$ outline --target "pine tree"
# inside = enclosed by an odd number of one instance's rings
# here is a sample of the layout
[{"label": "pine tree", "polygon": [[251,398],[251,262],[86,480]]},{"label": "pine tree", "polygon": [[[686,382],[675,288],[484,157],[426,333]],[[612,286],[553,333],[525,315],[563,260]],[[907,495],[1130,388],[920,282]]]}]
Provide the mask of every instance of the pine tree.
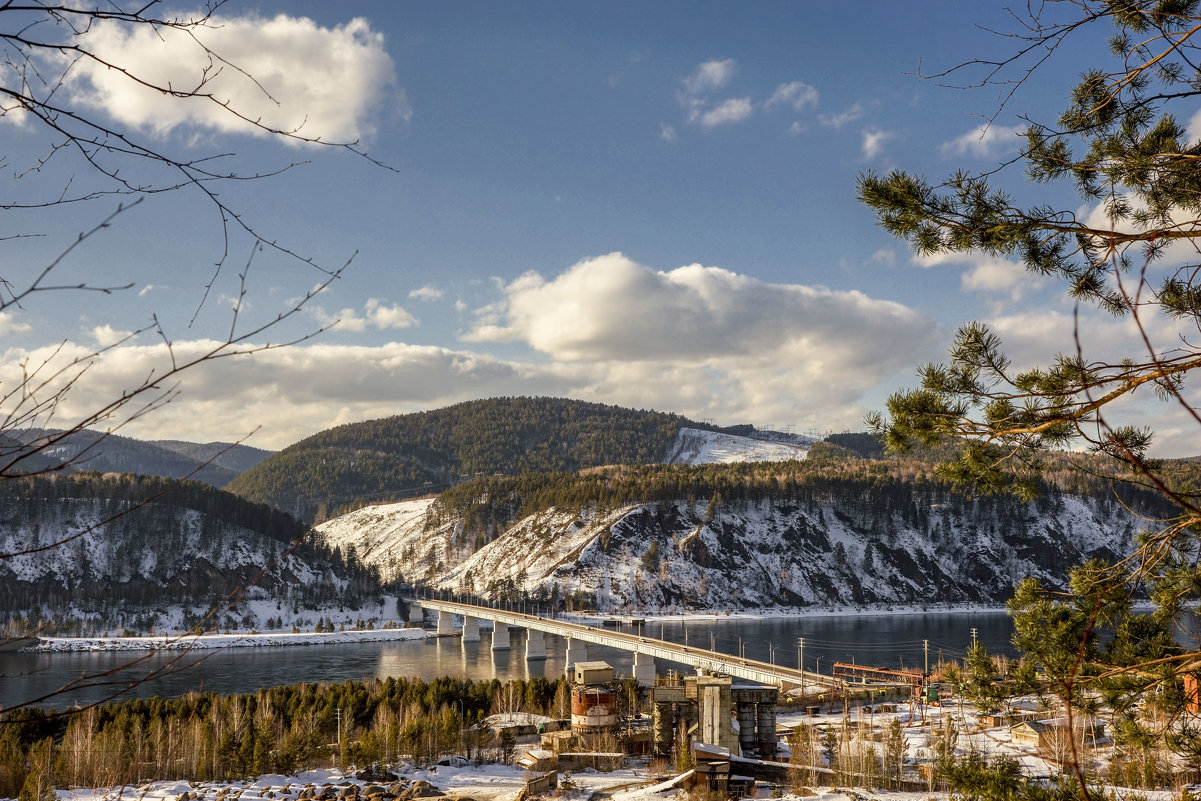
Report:
[{"label": "pine tree", "polygon": [[[1033,367],[1016,368],[996,333],[977,321],[961,326],[946,363],[921,367],[919,388],[895,393],[871,423],[892,450],[952,443],[958,456],[937,466],[938,474],[983,494],[1008,493],[1031,499],[1053,449],[1082,448],[1111,459],[1106,478],[1141,485],[1171,502],[1175,511],[1151,533],[1130,544],[1136,555],[1115,565],[1087,564],[1070,573],[1071,595],[1053,598],[1034,580],[1021,583],[1012,602],[1018,633],[1014,640],[1027,654],[1026,679],[1032,687],[1058,695],[1073,715],[1090,716],[1100,694],[1129,730],[1145,732],[1148,716],[1135,714],[1144,704],[1172,720],[1183,710],[1180,675],[1199,655],[1176,646],[1170,633],[1201,595],[1195,538],[1201,524],[1201,495],[1148,455],[1154,432],[1137,418],[1123,420],[1122,402],[1151,393],[1180,407],[1193,424],[1201,423],[1188,381],[1201,369],[1201,277],[1196,254],[1201,235],[1201,145],[1184,127],[1201,95],[1201,3],[1196,0],[1083,0],[1062,4],[1029,4],[1013,37],[1020,43],[1011,58],[973,61],[952,70],[957,76],[979,68],[985,84],[1010,85],[1036,79],[1034,60],[1094,27],[1110,26],[1109,40],[1085,69],[1056,122],[1029,124],[1018,163],[1034,183],[1064,185],[1076,193],[1076,202],[1020,205],[1001,187],[1006,169],[977,174],[960,170],[938,185],[904,171],[859,176],[858,192],[887,231],[909,242],[917,254],[972,253],[1018,261],[1032,274],[1056,281],[1086,321],[1099,312],[1125,318],[1133,332],[1121,353],[1109,353],[1079,325],[1054,358]],[[1146,592],[1157,607],[1153,615],[1132,614],[1133,592]],[[1179,754],[1201,753],[1201,737],[1184,737],[1174,745]],[[1081,794],[1092,796],[1075,753],[1071,761]],[[992,769],[976,765],[977,778]]]}]

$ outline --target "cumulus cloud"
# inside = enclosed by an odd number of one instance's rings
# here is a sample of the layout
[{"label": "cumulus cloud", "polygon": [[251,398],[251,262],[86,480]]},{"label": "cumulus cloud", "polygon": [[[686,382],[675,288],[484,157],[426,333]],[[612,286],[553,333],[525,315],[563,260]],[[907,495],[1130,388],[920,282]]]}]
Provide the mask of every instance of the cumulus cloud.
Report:
[{"label": "cumulus cloud", "polygon": [[366,318],[375,327],[381,330],[390,329],[403,329],[417,325],[417,319],[411,314],[399,306],[395,305],[388,305],[386,301],[373,298],[366,302]]},{"label": "cumulus cloud", "polygon": [[108,347],[120,342],[130,337],[134,332],[116,329],[108,324],[93,327],[90,332],[91,337],[99,347]]},{"label": "cumulus cloud", "polygon": [[427,285],[409,292],[408,297],[426,302],[432,302],[441,299],[443,295],[443,291],[431,285]]},{"label": "cumulus cloud", "polygon": [[929,268],[945,265],[956,265],[966,268],[961,275],[961,287],[967,291],[1008,295],[1010,300],[1017,302],[1032,293],[1043,291],[1050,283],[1046,277],[1030,272],[1019,262],[977,253],[964,253],[946,252],[915,257],[914,262],[923,267]]},{"label": "cumulus cloud", "polygon": [[14,316],[7,312],[0,312],[0,336],[6,336],[19,333],[28,333],[31,329],[31,325],[22,322],[18,322]]},{"label": "cumulus cloud", "polygon": [[723,60],[712,60],[701,63],[692,74],[683,79],[684,92],[691,96],[697,96],[723,88],[728,84],[734,72],[735,66],[734,58]]},{"label": "cumulus cloud", "polygon": [[826,113],[819,115],[819,120],[822,125],[836,129],[840,129],[846,125],[863,118],[866,113],[866,109],[861,102],[857,101],[851,106],[840,112],[830,113]]},{"label": "cumulus cloud", "polygon": [[[681,80],[681,88],[675,97],[685,112],[686,123],[708,128],[739,123],[751,118],[757,109],[767,111],[777,107],[784,107],[799,111],[818,103],[819,97],[816,88],[800,81],[779,84],[765,101],[757,101],[748,95],[721,98],[714,95],[727,87],[734,73],[736,65],[733,59],[703,61],[692,73]],[[672,126],[661,124],[660,137],[667,141],[675,141],[678,135]],[[799,125],[795,122],[788,131],[794,134],[800,131]]]},{"label": "cumulus cloud", "polygon": [[[479,354],[440,348],[391,343],[376,347],[316,344],[265,351],[254,355],[215,359],[180,373],[172,401],[121,431],[140,438],[180,438],[199,442],[237,439],[263,426],[251,444],[276,449],[316,431],[342,423],[437,407],[474,397],[526,394],[565,395],[570,383],[543,368],[508,362]],[[80,375],[55,412],[57,425],[82,418],[141,382],[152,371],[159,376],[172,359],[182,363],[210,352],[219,345],[212,340],[175,341],[171,355],[162,344],[118,347],[97,359]],[[68,342],[60,350],[50,347],[33,350],[9,350],[0,355],[0,381],[19,381],[22,362],[64,364],[74,358],[87,358],[94,347]],[[122,422],[118,415],[107,423]]]},{"label": "cumulus cloud", "polygon": [[1015,150],[1024,141],[1020,138],[1026,130],[1020,126],[1003,126],[986,124],[977,127],[939,146],[939,153],[945,157],[968,156],[980,158],[996,158]]},{"label": "cumulus cloud", "polygon": [[693,264],[663,273],[639,264],[617,252],[578,263],[552,280],[531,272],[504,286],[504,300],[487,308],[476,326],[463,337],[470,342],[524,343],[563,367],[586,367],[591,378],[586,391],[612,402],[638,387],[655,389],[662,408],[685,409],[687,413],[716,413],[715,406],[782,415],[784,407],[830,409],[839,404],[850,407],[885,375],[907,368],[935,340],[936,328],[928,318],[897,303],[873,299],[859,292],[837,292],[813,286],[768,284],[724,269]]},{"label": "cumulus cloud", "polygon": [[322,307],[314,305],[307,307],[310,314],[314,316],[323,327],[332,328],[345,332],[361,332],[371,326],[379,330],[408,328],[418,324],[417,319],[401,307],[376,298],[371,298],[365,303],[363,314],[350,307],[344,308],[335,313],[329,313]]},{"label": "cumulus cloud", "polygon": [[[296,132],[299,136],[330,141],[357,141],[372,133],[372,115],[389,96],[403,119],[409,113],[402,93],[393,92],[394,69],[382,36],[362,17],[334,27],[323,27],[308,18],[280,14],[269,18],[253,15],[216,17],[207,26],[193,29],[194,39],[183,31],[100,22],[87,31],[87,46],[100,56],[122,65],[129,73],[155,85],[212,96],[216,103],[172,97],[86,59],[72,66],[66,85],[74,103],[101,110],[125,125],[163,135],[179,128],[264,135],[264,128]],[[223,60],[215,64],[204,51],[205,46]],[[261,128],[245,120],[260,120]]]},{"label": "cumulus cloud", "polygon": [[721,125],[741,122],[751,116],[753,110],[750,98],[729,98],[700,114],[698,121],[702,127],[709,128]]},{"label": "cumulus cloud", "polygon": [[779,85],[768,100],[764,104],[765,108],[771,108],[782,105],[790,107],[797,111],[801,111],[810,106],[816,106],[819,100],[818,89],[799,81]]},{"label": "cumulus cloud", "polygon": [[897,133],[873,128],[869,128],[862,132],[862,150],[863,158],[869,160],[873,160],[879,157],[883,153],[885,144],[889,141],[895,138]]}]

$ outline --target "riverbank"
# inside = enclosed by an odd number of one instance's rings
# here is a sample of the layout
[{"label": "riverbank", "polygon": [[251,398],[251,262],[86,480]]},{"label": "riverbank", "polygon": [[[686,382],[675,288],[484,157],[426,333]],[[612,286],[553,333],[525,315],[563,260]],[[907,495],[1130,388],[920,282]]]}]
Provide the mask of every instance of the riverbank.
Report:
[{"label": "riverbank", "polygon": [[419,639],[436,635],[432,632],[417,628],[395,628],[391,629],[355,630],[332,632],[296,632],[209,634],[177,634],[152,636],[108,637],[38,637],[36,643],[22,650],[46,652],[127,651],[188,650],[220,649],[238,647],[270,647],[384,642]]}]

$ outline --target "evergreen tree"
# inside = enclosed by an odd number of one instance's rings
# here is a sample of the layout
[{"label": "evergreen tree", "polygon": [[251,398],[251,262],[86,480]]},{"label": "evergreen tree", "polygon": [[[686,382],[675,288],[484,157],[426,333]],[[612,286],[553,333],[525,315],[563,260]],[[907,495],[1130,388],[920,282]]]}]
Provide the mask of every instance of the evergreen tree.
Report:
[{"label": "evergreen tree", "polygon": [[[1011,605],[1017,625],[1016,643],[1029,656],[1026,678],[1033,688],[1056,694],[1073,715],[1090,716],[1099,694],[1114,705],[1126,730],[1142,733],[1153,716],[1171,721],[1184,710],[1181,675],[1199,656],[1174,646],[1171,631],[1201,600],[1196,536],[1201,527],[1201,498],[1194,483],[1180,482],[1147,454],[1154,434],[1141,420],[1122,420],[1121,402],[1150,393],[1181,407],[1194,424],[1201,421],[1187,382],[1201,367],[1201,276],[1196,255],[1201,233],[1201,145],[1185,129],[1201,91],[1201,4],[1196,0],[1081,0],[1072,3],[1029,4],[1014,36],[1020,45],[1010,59],[973,61],[951,71],[984,70],[983,82],[1009,85],[1032,80],[1045,54],[1097,27],[1109,26],[1108,45],[1084,71],[1056,122],[1030,124],[1018,162],[1035,183],[1064,185],[1076,194],[1076,202],[1021,205],[996,185],[1006,172],[956,173],[938,186],[905,171],[860,176],[858,191],[885,229],[910,243],[918,254],[969,253],[1019,260],[1030,273],[1057,281],[1086,323],[1099,311],[1127,319],[1133,332],[1122,353],[1109,353],[1079,325],[1054,358],[1038,366],[1017,368],[989,326],[973,321],[960,328],[946,364],[924,366],[919,388],[896,393],[870,422],[892,450],[954,443],[956,457],[939,465],[938,474],[980,492],[1033,496],[1050,451],[1082,447],[1110,459],[1105,477],[1146,487],[1172,502],[1174,510],[1155,532],[1134,542],[1135,556],[1114,565],[1089,564],[1072,571],[1070,595],[1052,597],[1035,580],[1021,583]],[[1183,728],[1157,733],[1188,759],[1200,742]],[[1151,616],[1132,614],[1131,595],[1146,592],[1157,607]],[[1092,796],[1074,752],[1075,791]],[[1008,774],[1008,766],[978,766],[963,775]]]}]

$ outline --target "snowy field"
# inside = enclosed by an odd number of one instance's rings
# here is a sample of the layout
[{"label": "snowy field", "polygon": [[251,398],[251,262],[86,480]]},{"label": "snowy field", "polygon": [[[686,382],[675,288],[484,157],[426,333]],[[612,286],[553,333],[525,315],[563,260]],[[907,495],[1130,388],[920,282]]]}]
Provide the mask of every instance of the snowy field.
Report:
[{"label": "snowy field", "polygon": [[[252,781],[228,783],[200,783],[176,781],[156,782],[141,786],[85,790],[58,790],[59,801],[177,801],[184,797],[212,801],[237,798],[241,801],[295,801],[306,785],[315,788],[357,786],[362,789],[372,784],[334,770],[316,770],[292,776],[266,775]],[[461,768],[442,766],[427,771],[409,767],[394,770],[403,780],[428,782],[446,797],[479,801],[510,801],[516,798],[529,775],[522,769],[507,765],[481,765]],[[554,797],[568,801],[582,801],[602,797],[620,801],[654,801],[658,799],[685,799],[686,793],[672,786],[672,782],[641,768],[602,773],[590,770],[570,773],[571,789],[560,787]],[[809,801],[863,801],[865,795],[889,801],[945,801],[947,793],[882,792],[817,788],[815,793],[802,796]],[[784,794],[783,798],[799,798],[793,794]]]},{"label": "snowy field", "polygon": [[432,636],[432,632],[417,628],[396,628],[398,629],[354,630],[337,632],[263,633],[243,633],[212,635],[197,635],[185,634],[129,637],[40,637],[38,644],[25,649],[35,651],[188,650],[238,647],[267,647],[382,642],[417,639]]},{"label": "snowy field", "polygon": [[805,459],[813,439],[796,435],[788,435],[775,432],[760,432],[763,438],[754,438],[690,428],[681,428],[666,462],[672,464],[702,465],[707,464],[724,464],[740,462],[774,462]]}]

